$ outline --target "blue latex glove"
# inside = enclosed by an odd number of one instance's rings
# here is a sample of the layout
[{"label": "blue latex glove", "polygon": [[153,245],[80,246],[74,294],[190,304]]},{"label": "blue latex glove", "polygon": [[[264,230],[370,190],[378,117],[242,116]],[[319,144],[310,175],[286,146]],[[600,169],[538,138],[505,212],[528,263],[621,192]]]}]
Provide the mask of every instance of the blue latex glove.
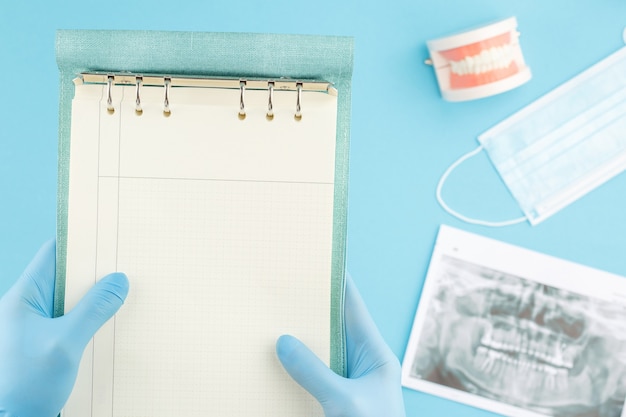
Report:
[{"label": "blue latex glove", "polygon": [[81,356],[87,344],[94,334],[121,306],[128,293],[128,281],[125,275],[120,273],[111,274],[99,281],[70,313],[58,318],[52,318],[55,274],[55,242],[51,241],[44,245],[15,284],[0,300],[0,417],[56,417],[67,400],[74,385]]},{"label": "blue latex glove", "polygon": [[347,348],[347,378],[343,378],[332,371],[303,344],[293,336],[283,335],[278,339],[276,348],[279,359],[291,377],[318,400],[322,406],[326,417],[404,417],[405,413],[401,387],[401,369],[398,360],[384,341],[374,323],[352,279],[347,277],[344,312]]}]

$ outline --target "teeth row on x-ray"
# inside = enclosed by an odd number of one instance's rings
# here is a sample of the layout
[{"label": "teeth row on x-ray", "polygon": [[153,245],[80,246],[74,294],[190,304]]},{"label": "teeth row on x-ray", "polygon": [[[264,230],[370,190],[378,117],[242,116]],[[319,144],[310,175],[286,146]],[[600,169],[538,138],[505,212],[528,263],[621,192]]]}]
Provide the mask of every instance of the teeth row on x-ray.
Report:
[{"label": "teeth row on x-ray", "polygon": [[509,373],[511,377],[519,377],[519,370],[525,371],[526,378],[533,378],[537,380],[530,386],[542,386],[549,389],[563,389],[567,387],[568,381],[568,370],[563,368],[559,368],[546,364],[537,363],[536,361],[513,357],[506,353],[497,351],[481,346],[476,349],[475,366],[483,372],[495,376],[503,376],[499,379],[505,380],[504,375]]},{"label": "teeth row on x-ray", "polygon": [[499,300],[490,306],[492,316],[504,315],[521,319],[525,319],[529,321],[548,328],[556,332],[562,333],[572,338],[580,337],[584,331],[585,325],[584,319],[578,317],[571,312],[566,312],[558,305],[556,300],[552,300],[542,295],[538,295],[534,294],[530,300],[522,299],[512,302],[512,299]]},{"label": "teeth row on x-ray", "polygon": [[574,365],[575,355],[575,349],[557,335],[548,336],[544,335],[540,338],[535,334],[528,332],[521,332],[515,329],[505,329],[492,327],[484,333],[481,339],[481,344],[485,347],[500,351],[506,351],[520,357],[526,357],[530,360],[541,361],[553,368],[559,368],[572,369]]}]

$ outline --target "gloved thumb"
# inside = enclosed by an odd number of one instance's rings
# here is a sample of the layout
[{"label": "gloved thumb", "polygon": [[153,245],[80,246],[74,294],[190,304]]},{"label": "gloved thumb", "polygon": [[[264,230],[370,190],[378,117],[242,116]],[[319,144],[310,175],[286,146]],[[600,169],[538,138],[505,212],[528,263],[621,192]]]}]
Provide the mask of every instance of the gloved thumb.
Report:
[{"label": "gloved thumb", "polygon": [[101,326],[113,316],[123,304],[128,294],[129,286],[128,280],[125,274],[117,272],[107,275],[95,284],[71,311],[71,312],[65,315],[65,319],[69,321],[70,332],[81,344],[81,348],[85,346]]},{"label": "gloved thumb", "polygon": [[287,335],[283,335],[277,340],[276,349],[277,355],[284,368],[293,379],[307,391],[317,399],[322,405],[326,403],[329,397],[333,395],[341,382],[341,378],[331,370],[306,346],[293,336]]}]

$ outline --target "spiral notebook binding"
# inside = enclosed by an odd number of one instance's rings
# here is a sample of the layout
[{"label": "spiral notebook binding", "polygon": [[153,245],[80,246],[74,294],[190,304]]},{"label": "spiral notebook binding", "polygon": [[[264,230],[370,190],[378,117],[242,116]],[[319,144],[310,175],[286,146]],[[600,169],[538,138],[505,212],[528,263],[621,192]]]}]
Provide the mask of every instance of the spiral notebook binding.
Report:
[{"label": "spiral notebook binding", "polygon": [[136,76],[136,103],[135,110],[136,114],[140,115],[144,112],[143,111],[141,104],[141,98],[140,91],[143,81],[142,77],[140,76]]},{"label": "spiral notebook binding", "polygon": [[158,74],[147,74],[96,72],[83,72],[74,80],[75,84],[105,84],[107,88],[107,111],[112,115],[115,110],[113,104],[112,89],[114,85],[136,85],[135,113],[140,116],[143,112],[141,101],[141,87],[146,86],[164,86],[164,93],[163,114],[168,117],[171,113],[170,102],[170,88],[177,87],[214,88],[231,89],[238,89],[240,98],[238,116],[242,120],[246,119],[245,90],[268,90],[268,103],[266,117],[269,121],[274,119],[273,98],[274,90],[285,91],[296,91],[296,98],[294,118],[297,122],[302,119],[301,101],[303,92],[323,92],[337,97],[337,89],[330,82],[315,80],[301,80],[286,78],[236,78],[173,76]]}]

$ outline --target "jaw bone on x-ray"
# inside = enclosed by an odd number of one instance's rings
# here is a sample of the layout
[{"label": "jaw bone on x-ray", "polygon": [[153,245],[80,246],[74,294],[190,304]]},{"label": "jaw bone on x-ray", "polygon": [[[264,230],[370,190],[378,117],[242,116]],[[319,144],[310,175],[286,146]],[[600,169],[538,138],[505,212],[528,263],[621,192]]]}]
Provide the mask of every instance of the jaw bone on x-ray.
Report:
[{"label": "jaw bone on x-ray", "polygon": [[[543,284],[448,256],[441,258],[436,290],[432,296],[415,350],[407,352],[409,378],[431,382],[542,415],[570,417],[616,417],[621,415],[626,391],[626,310],[623,304],[615,304]],[[515,411],[509,415],[525,415]]]}]

